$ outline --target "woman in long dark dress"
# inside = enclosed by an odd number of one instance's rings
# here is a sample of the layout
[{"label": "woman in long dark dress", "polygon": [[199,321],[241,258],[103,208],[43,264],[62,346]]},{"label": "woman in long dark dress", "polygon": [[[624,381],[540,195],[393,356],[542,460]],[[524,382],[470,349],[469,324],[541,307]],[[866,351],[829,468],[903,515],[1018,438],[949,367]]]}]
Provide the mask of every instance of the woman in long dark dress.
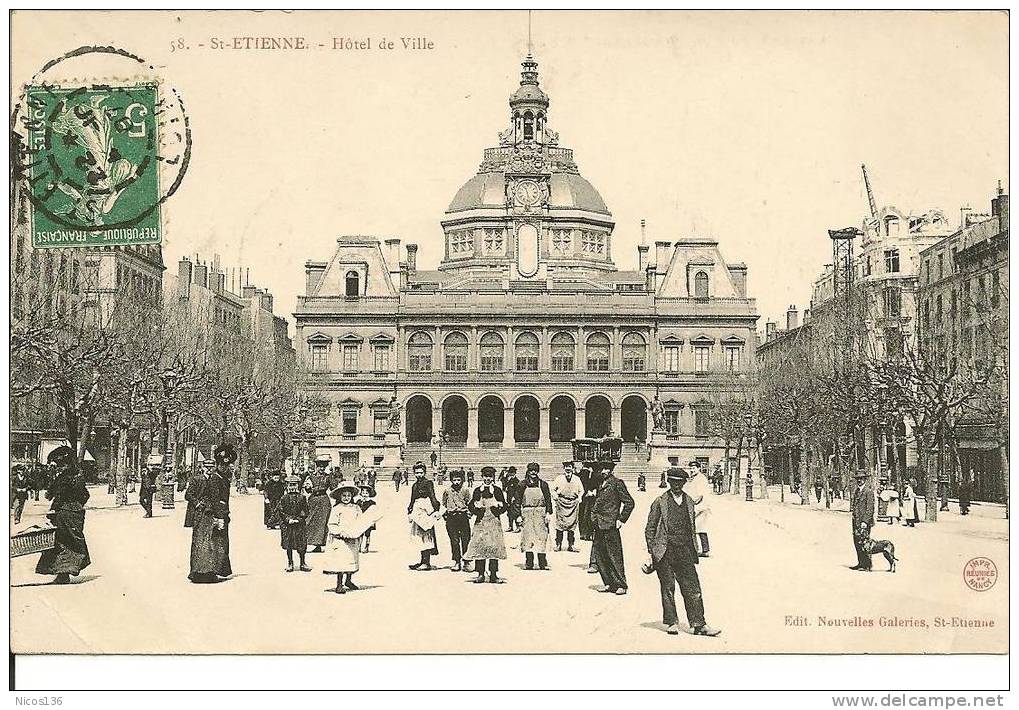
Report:
[{"label": "woman in long dark dress", "polygon": [[189,579],[194,583],[213,583],[232,574],[229,556],[229,499],[231,479],[230,466],[236,459],[236,452],[230,444],[216,446],[214,454],[216,468],[195,491],[195,513],[191,546]]},{"label": "woman in long dark dress", "polygon": [[54,584],[69,584],[71,575],[77,575],[91,563],[88,549],[84,535],[85,505],[89,498],[83,476],[78,472],[75,454],[70,447],[62,446],[53,450],[48,457],[48,462],[56,465],[57,473],[53,481],[47,489],[46,498],[52,500],[51,511],[47,516],[56,529],[55,538],[55,547],[43,552],[35,570],[37,574],[56,575]]}]

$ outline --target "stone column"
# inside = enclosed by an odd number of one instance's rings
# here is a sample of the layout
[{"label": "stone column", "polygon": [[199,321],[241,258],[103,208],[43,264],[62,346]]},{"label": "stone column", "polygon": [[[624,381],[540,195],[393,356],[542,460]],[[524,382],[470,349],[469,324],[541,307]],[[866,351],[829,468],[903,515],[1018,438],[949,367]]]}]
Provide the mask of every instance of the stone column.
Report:
[{"label": "stone column", "polygon": [[576,438],[582,438],[586,437],[586,410],[583,403],[579,403],[575,412],[576,425],[575,426]]},{"label": "stone column", "polygon": [[550,430],[550,418],[549,407],[546,405],[539,408],[539,434],[538,447],[544,449],[551,449]]},{"label": "stone column", "polygon": [[616,437],[621,436],[621,407],[611,406],[610,425],[612,431]]},{"label": "stone column", "polygon": [[467,428],[468,426],[466,446],[469,448],[479,448],[479,423],[478,408],[475,406],[470,406],[468,409]]},{"label": "stone column", "polygon": [[515,446],[514,431],[514,410],[512,404],[509,404],[504,410],[504,425],[503,448],[512,448]]}]

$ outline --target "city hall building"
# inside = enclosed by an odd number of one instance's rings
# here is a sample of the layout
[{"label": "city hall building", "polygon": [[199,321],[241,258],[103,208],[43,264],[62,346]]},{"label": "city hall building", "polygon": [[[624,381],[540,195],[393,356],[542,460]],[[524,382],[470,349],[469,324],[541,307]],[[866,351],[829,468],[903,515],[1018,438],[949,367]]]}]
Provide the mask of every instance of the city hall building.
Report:
[{"label": "city hall building", "polygon": [[[641,239],[637,270],[618,270],[613,259],[614,218],[598,190],[581,175],[572,150],[561,145],[549,116],[549,99],[539,86],[536,61],[526,57],[519,88],[510,96],[508,123],[497,146],[485,149],[479,170],[456,191],[443,217],[444,255],[436,270],[419,269],[416,244],[407,244],[404,258],[399,240],[343,235],[328,262],[306,261],[306,289],[296,308],[296,346],[306,372],[306,390],[330,399],[329,419],[315,441],[315,454],[341,466],[410,464],[437,451],[447,466],[518,465],[530,459],[557,466],[574,437],[621,436],[626,443],[623,467],[646,466],[646,445],[653,433],[651,408],[657,396],[664,406],[664,426],[653,438],[675,459],[719,462],[724,448],[711,434],[710,412],[735,378],[754,364],[756,305],[747,294],[747,266],[725,261],[715,240],[697,237],[654,242],[654,250]],[[390,407],[394,397],[400,408],[400,429],[390,431]]]}]

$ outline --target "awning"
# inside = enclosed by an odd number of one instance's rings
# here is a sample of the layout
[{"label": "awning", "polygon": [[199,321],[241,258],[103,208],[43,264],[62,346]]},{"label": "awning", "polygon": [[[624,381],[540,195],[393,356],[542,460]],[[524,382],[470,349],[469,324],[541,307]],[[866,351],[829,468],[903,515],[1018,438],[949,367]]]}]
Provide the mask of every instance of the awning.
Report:
[{"label": "awning", "polygon": [[[40,441],[39,456],[40,463],[46,463],[48,455],[54,450],[61,446],[65,446],[70,447],[70,442],[66,439],[59,440],[53,439],[43,439]],[[89,451],[85,449],[83,461],[88,461],[95,462],[95,459]]]}]

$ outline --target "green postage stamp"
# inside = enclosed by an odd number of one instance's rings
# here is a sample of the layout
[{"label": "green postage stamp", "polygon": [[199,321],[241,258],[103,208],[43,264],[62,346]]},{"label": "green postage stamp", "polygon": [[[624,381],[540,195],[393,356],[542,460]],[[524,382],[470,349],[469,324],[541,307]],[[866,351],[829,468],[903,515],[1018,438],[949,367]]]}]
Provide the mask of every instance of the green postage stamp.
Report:
[{"label": "green postage stamp", "polygon": [[96,85],[71,89],[35,85],[27,88],[28,130],[27,161],[33,247],[99,246],[155,244],[161,241],[157,108],[160,102],[156,83],[141,83],[127,86]]}]

